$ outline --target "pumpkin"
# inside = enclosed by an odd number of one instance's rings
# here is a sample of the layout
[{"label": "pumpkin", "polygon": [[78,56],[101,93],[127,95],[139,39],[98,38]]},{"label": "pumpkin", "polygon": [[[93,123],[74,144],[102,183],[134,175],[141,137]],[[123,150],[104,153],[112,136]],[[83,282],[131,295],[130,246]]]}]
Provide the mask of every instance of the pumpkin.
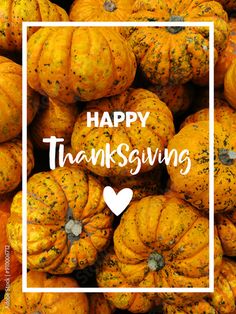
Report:
[{"label": "pumpkin", "polygon": [[226,10],[231,11],[235,10],[236,8],[236,0],[218,0],[223,6]]},{"label": "pumpkin", "polygon": [[236,109],[236,97],[235,93],[236,89],[235,90],[236,82],[236,60],[234,60],[228,70],[225,76],[224,83],[224,92],[226,100],[227,100],[232,107]]},{"label": "pumpkin", "polygon": [[234,211],[227,213],[223,214],[219,214],[216,219],[217,223],[218,233],[222,244],[223,250],[225,255],[230,256],[236,256],[236,212]]},{"label": "pumpkin", "polygon": [[209,295],[201,300],[191,304],[183,304],[179,306],[172,305],[165,303],[163,307],[165,314],[191,314],[195,313],[200,314],[216,314],[220,313],[229,314],[235,313],[236,309],[236,294],[235,290],[236,284],[235,285],[236,273],[236,263],[233,261],[225,258],[223,261],[219,278],[216,279],[215,284],[215,288],[214,293]]},{"label": "pumpkin", "polygon": [[104,296],[105,295],[97,293],[93,293],[88,295],[89,305],[89,314],[109,314],[113,313],[115,308],[114,307]]},{"label": "pumpkin", "polygon": [[[155,196],[148,196],[139,201],[133,203],[122,216],[121,221],[114,234],[114,249],[118,259],[118,263],[121,272],[125,277],[128,283],[140,287],[208,287],[209,265],[209,222],[207,218],[186,202],[170,194]],[[215,275],[218,275],[220,266],[222,261],[222,250],[220,242],[216,231],[215,236]],[[158,295],[169,303],[173,302],[173,294],[168,294],[162,293]],[[182,295],[187,299],[192,299],[199,298],[199,294],[193,294]]]},{"label": "pumpkin", "polygon": [[130,177],[120,177],[116,176],[114,177],[110,177],[109,180],[110,184],[117,193],[122,189],[127,188],[131,188],[133,192],[133,196],[132,200],[138,200],[146,196],[158,194],[158,192],[160,192],[163,187],[161,186],[162,180],[161,180],[163,172],[161,167],[157,167],[153,170],[145,173],[140,174]]},{"label": "pumpkin", "polygon": [[189,107],[192,101],[193,95],[193,89],[190,85],[186,84],[184,85],[168,85],[163,88],[162,86],[154,85],[150,85],[147,89],[153,92],[164,102],[165,102],[168,107],[172,112],[175,115],[184,113]]},{"label": "pumpkin", "polygon": [[6,197],[1,197],[0,200],[0,216],[1,220],[0,235],[1,242],[0,243],[0,290],[4,290],[6,285],[7,284],[15,279],[21,272],[21,265],[18,261],[12,250],[8,244],[6,230],[7,219],[9,218],[10,214],[10,207],[12,199],[12,198],[8,196]]},{"label": "pumpkin", "polygon": [[[195,91],[195,95],[191,109],[192,109],[192,112],[196,112],[202,109],[207,108],[209,109],[209,87],[200,87],[198,86]],[[222,89],[215,89],[214,92],[214,105],[217,106],[228,104],[226,100],[225,101],[224,93]]]},{"label": "pumpkin", "polygon": [[49,145],[43,142],[43,138],[50,138],[51,136],[55,136],[58,138],[63,138],[64,140],[63,144],[67,144],[71,142],[70,141],[74,125],[78,111],[76,104],[65,104],[58,101],[54,101],[45,97],[42,97],[39,111],[34,120],[31,126],[31,137],[36,147],[42,149],[48,149]]},{"label": "pumpkin", "polygon": [[[171,181],[171,189],[176,192],[184,199],[200,210],[208,212],[209,206],[209,121],[200,121],[198,122],[189,124],[182,128],[177,135],[173,137],[168,146],[168,151],[175,149],[179,153],[184,150],[188,150],[191,163],[190,171],[185,175],[181,175],[181,169],[186,169],[187,165],[186,160],[179,164],[175,167],[172,160],[167,168]],[[235,184],[236,166],[234,152],[236,152],[236,132],[231,132],[220,123],[215,122],[214,134],[215,146],[214,168],[215,190],[214,189],[215,198],[214,203],[215,213],[225,212],[232,209],[236,204]]]},{"label": "pumpkin", "polygon": [[[215,99],[214,113],[215,117],[215,121],[219,122],[220,123],[226,128],[230,130],[234,130],[236,127],[236,111],[229,106],[226,101],[218,99]],[[209,121],[209,109],[205,108],[187,117],[181,125],[181,129],[182,128],[186,125],[191,123],[195,123],[199,121]]]},{"label": "pumpkin", "polygon": [[[170,84],[175,85],[184,84],[192,79],[200,79],[209,72],[209,34],[207,28],[191,27],[176,27],[137,27],[125,28],[121,30],[123,35],[127,38],[135,54],[141,71],[148,80],[153,84],[164,86]],[[215,61],[218,57],[218,54],[222,52],[226,46],[229,32],[228,22],[228,18],[227,14],[219,3],[215,1],[209,1],[183,0],[180,4],[178,0],[168,1],[137,0],[134,5],[129,21],[148,21],[152,22],[157,21],[196,21],[214,21],[215,25]]]},{"label": "pumpkin", "polygon": [[[10,291],[6,291],[5,298],[0,305],[0,313],[11,314],[29,313],[56,314],[68,313],[73,314],[89,314],[89,306],[86,294],[82,293],[22,293],[22,278],[20,275],[15,281],[11,283]],[[46,288],[54,287],[67,288],[78,287],[77,282],[72,278],[51,276],[45,273],[29,271],[27,275],[27,283],[28,287],[39,288]],[[9,303],[7,306],[7,298],[9,298]]]},{"label": "pumpkin", "polygon": [[136,71],[136,60],[131,48],[121,35],[115,29],[95,27],[91,28],[81,27],[77,28],[73,27],[59,27],[50,28],[46,27],[41,29],[32,35],[28,42],[28,82],[31,87],[42,94],[46,94],[50,97],[66,103],[72,103],[78,100],[87,101],[118,94],[124,91],[130,86],[134,79]]},{"label": "pumpkin", "polygon": [[[4,57],[0,56],[0,143],[7,141],[12,139],[21,133],[22,123],[22,67],[9,59]],[[32,121],[35,114],[38,108],[39,100],[38,95],[29,88],[28,91],[28,101],[27,106],[28,114],[27,116],[28,120],[28,124]]]},{"label": "pumpkin", "polygon": [[[29,269],[57,274],[63,274],[70,273],[76,269],[82,269],[95,263],[98,254],[107,246],[112,235],[112,212],[106,207],[102,196],[103,188],[102,184],[90,174],[79,168],[57,168],[53,171],[37,173],[30,178],[28,182],[27,208],[28,212],[28,242],[27,246],[28,252],[27,260]],[[9,242],[16,253],[17,257],[21,260],[22,246],[22,223],[21,218],[22,196],[22,192],[18,192],[14,198],[11,207],[11,215],[8,221],[7,230]]]},{"label": "pumpkin", "polygon": [[[6,1],[1,1],[0,6],[0,50],[13,51],[15,50],[20,51],[22,46],[22,22],[27,21],[27,22],[34,21],[68,21],[68,17],[65,11],[61,8],[48,0],[37,0],[33,1],[21,0],[10,0]],[[28,36],[32,35],[32,33],[38,28],[28,28]]]},{"label": "pumpkin", "polygon": [[[153,153],[158,147],[161,151],[166,147],[169,140],[174,134],[173,116],[167,106],[152,92],[142,89],[129,89],[120,95],[91,102],[87,104],[84,111],[79,115],[75,124],[71,140],[72,149],[78,153],[80,150],[84,151],[88,158],[91,156],[93,147],[97,151],[101,149],[105,151],[108,143],[110,146],[110,151],[117,150],[120,144],[121,152],[127,159],[127,164],[122,167],[117,163],[123,163],[123,157],[116,151],[112,156],[114,162],[111,162],[110,168],[102,167],[102,156],[100,155],[95,166],[91,161],[83,161],[83,163],[88,169],[97,174],[103,176],[130,176],[135,173],[138,165],[140,166],[140,172],[146,172],[152,169],[157,165],[157,160],[153,165],[140,161],[140,163],[135,159],[130,157],[131,152],[135,149],[139,151],[138,156],[149,146]],[[87,126],[87,113],[98,112],[100,120],[105,111],[109,113],[112,121],[114,113],[118,111],[125,112],[140,112],[144,115],[149,112],[145,127],[142,127],[140,120],[135,121],[130,127],[126,127],[125,122],[117,127],[111,127],[105,126],[97,128],[93,125],[90,127]],[[124,147],[125,143],[129,147]]]},{"label": "pumpkin", "polygon": [[[0,143],[0,194],[4,194],[14,190],[21,182],[22,170],[22,144],[20,139],[17,138],[5,143]],[[28,147],[27,154],[28,152],[27,161],[28,161],[27,168],[28,176],[32,170],[34,166],[34,162],[33,149],[32,145],[30,141],[28,141]]]},{"label": "pumpkin", "polygon": [[[236,18],[232,17],[229,22],[230,29],[230,33],[228,42],[225,50],[219,58],[215,66],[215,87],[218,87],[224,84],[224,78],[227,71],[232,62],[232,60],[236,59]],[[236,0],[235,2],[235,9],[236,7]]]},{"label": "pumpkin", "polygon": [[[119,262],[113,250],[110,250],[104,257],[102,261],[97,269],[97,280],[99,287],[118,287],[131,288],[132,286],[121,272],[119,266]],[[153,308],[154,304],[154,300],[153,294],[143,293],[129,293],[123,292],[121,293],[104,293],[107,300],[117,308],[123,310],[127,310],[132,313],[144,313],[148,311]]]},{"label": "pumpkin", "polygon": [[72,5],[70,10],[70,14],[69,16],[71,21],[124,21],[128,20],[129,15],[132,10],[132,6],[135,0],[98,0],[100,1],[92,0],[75,0]]}]

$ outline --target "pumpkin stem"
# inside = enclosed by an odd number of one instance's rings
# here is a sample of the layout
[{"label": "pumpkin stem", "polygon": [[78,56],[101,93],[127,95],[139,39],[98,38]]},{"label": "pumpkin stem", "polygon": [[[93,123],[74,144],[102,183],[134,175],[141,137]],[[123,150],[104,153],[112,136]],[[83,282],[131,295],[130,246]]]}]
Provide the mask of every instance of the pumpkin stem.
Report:
[{"label": "pumpkin stem", "polygon": [[219,158],[222,164],[227,165],[229,166],[233,164],[233,163],[236,158],[236,152],[225,149],[219,149]]},{"label": "pumpkin stem", "polygon": [[111,0],[106,0],[104,3],[104,9],[109,12],[114,12],[117,8],[116,4]]},{"label": "pumpkin stem", "polygon": [[162,269],[165,265],[164,257],[160,254],[156,252],[152,252],[154,253],[151,253],[148,259],[148,266],[151,271],[158,271]]},{"label": "pumpkin stem", "polygon": [[72,209],[70,207],[68,210],[67,217],[67,221],[65,225],[65,230],[71,243],[79,239],[80,234],[82,233],[83,227],[81,221],[75,220],[73,217]]},{"label": "pumpkin stem", "polygon": [[[170,32],[172,34],[176,34],[180,32],[184,27],[178,26],[174,27],[176,26],[169,26],[171,27],[167,27],[168,32]],[[183,22],[184,20],[184,18],[180,16],[171,16],[170,20],[168,21],[173,22]]]}]

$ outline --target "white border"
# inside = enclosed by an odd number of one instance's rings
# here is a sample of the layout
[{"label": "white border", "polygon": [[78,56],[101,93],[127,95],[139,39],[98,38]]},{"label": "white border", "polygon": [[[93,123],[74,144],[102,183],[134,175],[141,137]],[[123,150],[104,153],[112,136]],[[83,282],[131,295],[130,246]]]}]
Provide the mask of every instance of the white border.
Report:
[{"label": "white border", "polygon": [[[94,293],[121,292],[125,293],[129,292],[164,293],[171,293],[175,292],[184,293],[210,293],[214,292],[214,22],[23,22],[22,54],[23,58],[23,76],[22,93],[23,97],[22,142],[23,147],[22,152],[22,190],[23,194],[22,203],[22,243],[22,286],[23,292],[29,293],[54,292],[72,293],[73,292]],[[28,288],[27,285],[27,196],[27,158],[25,158],[27,155],[27,27],[69,27],[71,26],[80,27],[86,26],[87,27],[163,27],[174,26],[197,27],[209,27],[209,51],[210,59],[209,66],[210,70],[209,81],[209,107],[210,111],[209,118],[209,157],[210,161],[209,166],[209,248],[209,282],[210,284],[208,288]]]}]

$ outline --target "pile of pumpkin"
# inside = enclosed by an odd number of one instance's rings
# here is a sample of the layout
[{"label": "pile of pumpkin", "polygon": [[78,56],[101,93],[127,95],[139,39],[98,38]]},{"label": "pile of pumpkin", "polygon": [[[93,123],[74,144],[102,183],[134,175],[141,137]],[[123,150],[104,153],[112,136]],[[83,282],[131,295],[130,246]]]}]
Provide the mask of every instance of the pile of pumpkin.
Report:
[{"label": "pile of pumpkin", "polygon": [[[75,0],[68,12],[48,0],[20,1],[9,0],[0,2],[0,214],[1,221],[0,268],[0,289],[4,290],[7,276],[6,257],[10,253],[10,287],[0,305],[0,313],[120,313],[124,310],[134,313],[192,313],[197,314],[236,313],[236,91],[236,20],[232,12],[236,9],[236,0],[209,1],[203,0],[164,1],[150,0]],[[215,21],[215,124],[214,128],[215,230],[215,292],[210,294],[198,293],[112,293],[87,295],[82,293],[22,294],[21,262],[22,258],[22,195],[21,188],[22,154],[21,130],[22,119],[21,64],[22,34],[21,27],[22,21],[70,21],[149,21],[151,26],[152,21]],[[28,287],[76,287],[81,286],[114,287],[184,287],[205,288],[209,286],[209,86],[209,32],[205,27],[150,27],[119,28],[57,27],[30,28],[28,34],[28,70],[27,114],[28,132],[27,168],[28,175],[27,202],[28,241],[27,245]],[[187,176],[180,173],[186,161],[177,166],[142,163],[140,174],[131,177],[130,171],[133,166],[130,162],[124,167],[119,167],[120,156],[114,155],[115,164],[108,168],[85,161],[78,166],[69,164],[49,171],[48,160],[48,145],[42,139],[51,136],[64,138],[65,152],[75,153],[82,150],[88,154],[92,148],[104,149],[108,142],[114,150],[121,142],[141,151],[147,147],[180,151],[189,149],[192,166]],[[86,124],[86,112],[112,112],[119,111],[151,112],[145,129],[138,121],[128,129],[124,124],[114,129],[109,127],[88,128]],[[103,200],[103,187],[110,184],[116,191],[129,186],[134,192],[133,200],[120,219],[113,215]]]}]

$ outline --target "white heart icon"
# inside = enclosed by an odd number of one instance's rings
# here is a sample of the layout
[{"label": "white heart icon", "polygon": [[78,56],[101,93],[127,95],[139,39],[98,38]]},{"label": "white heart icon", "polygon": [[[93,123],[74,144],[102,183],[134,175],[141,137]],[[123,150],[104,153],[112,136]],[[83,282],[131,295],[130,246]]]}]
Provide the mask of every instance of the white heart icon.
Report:
[{"label": "white heart icon", "polygon": [[107,185],[104,189],[103,194],[104,200],[107,205],[113,213],[117,216],[118,216],[124,211],[131,201],[133,196],[133,191],[129,188],[125,188],[120,191],[116,194],[116,193],[112,187],[108,186]]}]

